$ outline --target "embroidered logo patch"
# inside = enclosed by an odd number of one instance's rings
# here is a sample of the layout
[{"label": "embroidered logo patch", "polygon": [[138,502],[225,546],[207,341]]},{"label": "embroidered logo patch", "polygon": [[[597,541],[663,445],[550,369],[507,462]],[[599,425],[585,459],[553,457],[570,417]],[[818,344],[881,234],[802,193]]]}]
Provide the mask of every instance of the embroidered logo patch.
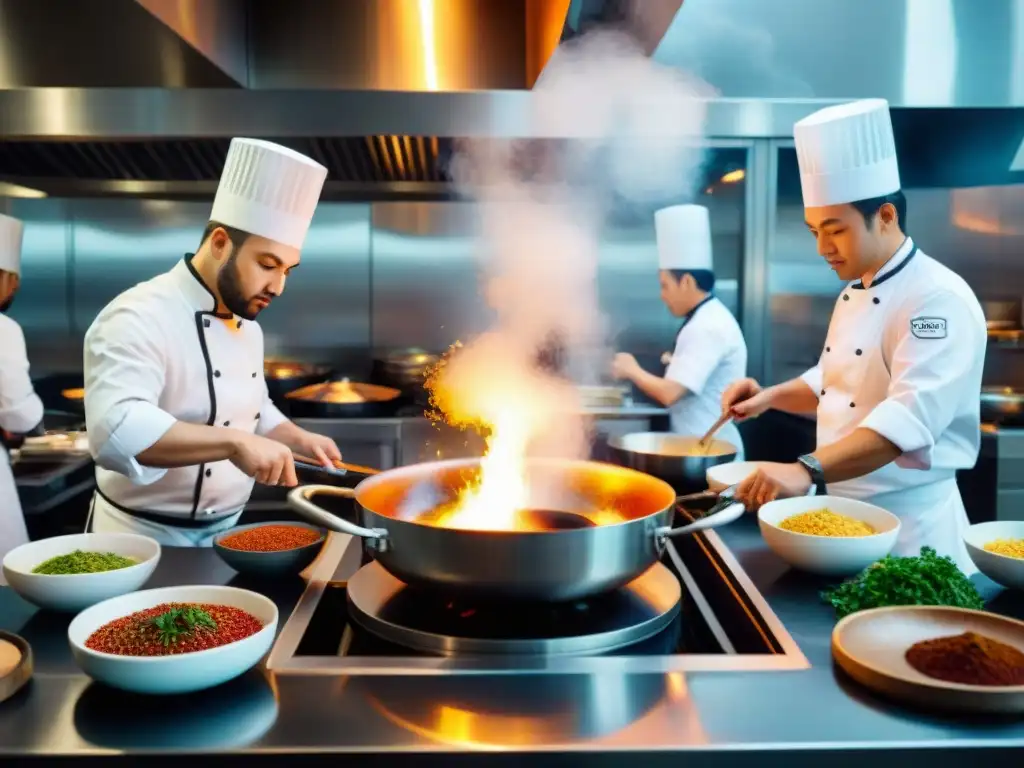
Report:
[{"label": "embroidered logo patch", "polygon": [[938,317],[917,317],[910,320],[911,331],[916,338],[923,339],[942,339],[947,337],[947,323],[946,319]]}]

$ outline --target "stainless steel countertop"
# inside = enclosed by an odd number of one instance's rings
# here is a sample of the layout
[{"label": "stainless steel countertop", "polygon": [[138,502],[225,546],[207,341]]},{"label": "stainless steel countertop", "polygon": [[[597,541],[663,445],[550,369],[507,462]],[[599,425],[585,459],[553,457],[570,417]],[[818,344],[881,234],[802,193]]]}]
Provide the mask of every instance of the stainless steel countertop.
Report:
[{"label": "stainless steel countertop", "polygon": [[[810,670],[787,672],[714,672],[667,675],[634,675],[626,669],[608,675],[400,676],[287,676],[269,683],[258,670],[213,691],[181,700],[127,696],[90,683],[74,666],[66,642],[67,617],[36,612],[7,589],[0,589],[0,626],[29,638],[36,655],[36,674],[31,686],[0,706],[0,755],[131,757],[136,752],[226,751],[221,759],[251,762],[290,754],[289,762],[343,759],[346,766],[385,755],[393,759],[417,757],[416,764],[458,765],[457,754],[468,759],[505,741],[506,750],[484,752],[489,764],[515,765],[523,750],[535,750],[530,765],[568,764],[583,751],[588,765],[620,765],[630,756],[645,766],[763,766],[773,752],[789,767],[810,766],[901,766],[945,758],[936,751],[967,747],[988,766],[1017,764],[1024,741],[1024,723],[935,716],[907,711],[863,691],[832,668],[829,645],[834,616],[816,597],[824,583],[791,571],[762,545],[754,520],[747,519],[719,531],[813,666]],[[149,587],[180,583],[231,583],[265,592],[289,612],[303,589],[299,579],[265,588],[238,576],[210,550],[166,549]],[[992,610],[1024,617],[1024,599],[981,582]]]}]

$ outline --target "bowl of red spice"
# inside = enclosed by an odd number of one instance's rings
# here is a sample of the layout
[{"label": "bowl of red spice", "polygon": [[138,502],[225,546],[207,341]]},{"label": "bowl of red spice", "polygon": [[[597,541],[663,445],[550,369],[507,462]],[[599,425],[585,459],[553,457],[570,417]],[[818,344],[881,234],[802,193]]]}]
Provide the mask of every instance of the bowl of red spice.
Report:
[{"label": "bowl of red spice", "polygon": [[141,591],[102,602],[83,611],[69,625],[68,638],[75,661],[86,674],[95,680],[113,687],[138,693],[157,694],[178,694],[207,689],[237,677],[259,663],[269,650],[276,634],[278,611],[272,600],[252,591],[227,586],[181,586]]},{"label": "bowl of red spice", "polygon": [[215,537],[213,544],[214,549],[226,563],[239,572],[256,575],[273,576],[297,574],[307,567],[318,556],[326,537],[325,531],[313,525],[299,522],[273,522],[253,524],[235,527]]},{"label": "bowl of red spice", "polygon": [[26,543],[12,550],[3,558],[2,569],[7,583],[24,599],[44,609],[75,613],[104,600],[135,591],[144,585],[155,569],[161,556],[161,546],[156,540],[142,535],[126,533],[84,533],[47,538]]},{"label": "bowl of red spice", "polygon": [[943,606],[914,605],[868,609],[849,615],[837,624],[832,634],[832,651],[837,664],[856,681],[882,695],[924,708],[954,712],[1024,714],[1024,622],[988,612]]}]

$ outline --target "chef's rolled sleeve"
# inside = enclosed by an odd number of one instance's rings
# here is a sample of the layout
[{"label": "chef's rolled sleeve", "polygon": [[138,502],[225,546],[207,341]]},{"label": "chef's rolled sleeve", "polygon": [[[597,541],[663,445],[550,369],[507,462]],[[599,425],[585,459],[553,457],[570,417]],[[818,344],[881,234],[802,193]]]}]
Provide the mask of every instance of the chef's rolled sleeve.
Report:
[{"label": "chef's rolled sleeve", "polygon": [[43,419],[43,403],[34,390],[30,377],[26,346],[22,329],[13,319],[0,315],[0,428],[15,434],[27,434],[38,426]]},{"label": "chef's rolled sleeve", "polygon": [[158,405],[164,385],[166,368],[163,350],[169,347],[159,336],[160,331],[133,310],[121,308],[100,315],[87,332],[84,343],[85,413],[90,450],[97,464],[106,469],[120,473],[140,485],[147,485],[157,481],[166,473],[166,469],[142,466],[136,457],[157,442],[177,420]]},{"label": "chef's rolled sleeve", "polygon": [[819,397],[823,386],[823,372],[820,363],[799,376],[800,378],[812,391],[816,397]]},{"label": "chef's rolled sleeve", "polygon": [[286,416],[274,405],[269,395],[265,380],[264,381],[264,396],[256,431],[257,435],[266,436],[277,427],[288,420]]},{"label": "chef's rolled sleeve", "polygon": [[973,316],[965,299],[949,291],[932,293],[914,306],[895,328],[893,336],[883,341],[890,351],[890,381],[886,399],[874,408],[861,425],[881,435],[898,447],[903,454],[895,463],[906,468],[931,469],[935,442],[950,426],[965,397],[978,398],[980,383],[977,379],[976,355],[984,353],[985,333],[983,324]]}]

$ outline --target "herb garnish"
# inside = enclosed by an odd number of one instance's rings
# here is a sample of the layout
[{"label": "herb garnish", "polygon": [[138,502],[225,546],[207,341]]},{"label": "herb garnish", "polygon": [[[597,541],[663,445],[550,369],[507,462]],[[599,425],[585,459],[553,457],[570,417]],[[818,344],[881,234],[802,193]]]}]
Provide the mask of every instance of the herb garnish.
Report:
[{"label": "herb garnish", "polygon": [[948,556],[939,556],[931,547],[923,547],[919,556],[900,557],[889,555],[868,567],[857,576],[822,593],[822,598],[833,606],[839,618],[862,610],[879,607],[903,605],[931,605],[950,606],[971,609],[982,609],[985,603],[975,587]]},{"label": "herb garnish", "polygon": [[159,639],[165,647],[178,642],[178,637],[191,635],[195,630],[216,631],[217,627],[216,622],[208,612],[195,606],[185,606],[171,609],[149,620],[149,623],[157,629]]}]

